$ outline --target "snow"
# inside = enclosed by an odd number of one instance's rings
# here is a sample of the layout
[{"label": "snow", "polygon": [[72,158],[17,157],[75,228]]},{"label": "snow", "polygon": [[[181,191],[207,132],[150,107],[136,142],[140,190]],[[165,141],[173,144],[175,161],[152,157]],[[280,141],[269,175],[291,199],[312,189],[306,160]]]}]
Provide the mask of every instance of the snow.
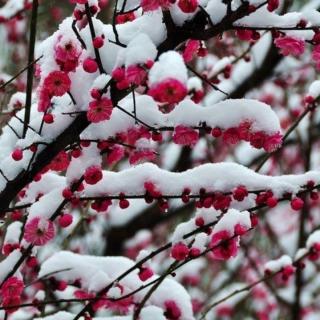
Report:
[{"label": "snow", "polygon": [[320,80],[315,80],[317,81],[312,82],[310,86],[308,91],[308,95],[314,98],[315,99],[317,99],[320,95]]},{"label": "snow", "polygon": [[140,4],[140,0],[130,0],[132,1],[119,0],[117,4],[117,8],[119,11],[122,10],[125,12],[133,9],[139,6]]},{"label": "snow", "polygon": [[[42,264],[41,269],[38,276],[41,277],[47,274],[61,270],[70,269],[70,270],[57,273],[55,276],[56,279],[67,281],[71,283],[77,279],[82,279],[82,288],[88,289],[92,285],[91,283],[97,272],[102,271],[105,276],[106,283],[103,283],[105,286],[109,284],[110,280],[114,279],[133,265],[132,261],[127,258],[121,257],[100,257],[80,255],[65,251],[61,251],[56,253],[48,259]],[[131,283],[138,281],[136,273],[128,276],[127,281]]]},{"label": "snow", "polygon": [[62,311],[61,311],[52,315],[44,317],[39,318],[35,318],[35,319],[42,320],[71,320],[76,316],[68,312]]},{"label": "snow", "polygon": [[[235,209],[230,209],[224,214],[220,218],[218,211],[211,208],[209,209],[202,209],[196,212],[196,217],[202,217],[205,224],[213,223],[217,221],[213,229],[213,233],[217,233],[221,231],[225,230],[229,232],[230,236],[234,236],[234,227],[239,224],[248,230],[251,226],[250,215],[248,211],[243,211],[241,212]],[[201,252],[205,250],[210,238],[206,233],[200,233],[191,238],[189,237],[184,240],[184,236],[194,231],[198,228],[196,225],[196,218],[193,218],[188,221],[178,224],[173,233],[172,238],[172,242],[175,243],[183,242],[186,244],[192,243],[192,247],[200,249]]]},{"label": "snow", "polygon": [[198,249],[202,252],[206,249],[206,246],[208,242],[208,235],[205,233],[200,233],[195,236],[194,243],[192,245],[193,248],[197,248]]},{"label": "snow", "polygon": [[234,233],[234,227],[238,224],[248,229],[251,227],[250,213],[248,211],[244,211],[240,212],[240,211],[233,209],[229,209],[222,217],[217,223],[214,227],[213,232],[216,233],[220,231],[227,230],[232,236]]},{"label": "snow", "polygon": [[268,26],[277,27],[294,27],[298,24],[302,17],[301,13],[297,12],[292,12],[282,15],[281,16],[273,12],[269,12],[265,6],[243,18],[238,20],[233,24],[236,26],[261,27],[270,27]]},{"label": "snow", "polygon": [[[131,200],[130,201],[130,206],[126,210],[122,210],[118,205],[114,205],[111,210],[108,210],[108,218],[110,225],[115,227],[124,225],[133,219],[137,216],[144,210],[149,206],[145,203],[144,199],[133,199]],[[134,239],[130,239],[133,240],[134,242]]]},{"label": "snow", "polygon": [[141,320],[166,320],[166,318],[163,314],[163,310],[155,306],[149,306],[144,308],[143,308],[141,312],[141,317],[140,315]]},{"label": "snow", "polygon": [[221,0],[210,0],[205,8],[210,17],[211,21],[214,25],[220,23],[222,19],[226,16],[227,10],[227,5]]},{"label": "snow", "polygon": [[2,17],[8,19],[9,19],[14,16],[20,11],[22,11],[25,7],[25,1],[23,0],[8,0],[0,9],[0,17]]},{"label": "snow", "polygon": [[[121,296],[121,289],[118,287],[115,287],[111,288],[108,292],[108,297],[114,299],[119,299]],[[103,286],[102,287],[103,289]]]},{"label": "snow", "polygon": [[[241,122],[248,121],[252,122],[252,131],[263,131],[268,134],[274,134],[281,131],[279,121],[276,115],[269,106],[259,101],[247,99],[232,99],[213,104],[204,108],[199,104],[195,104],[192,100],[186,99],[178,104],[172,112],[165,114],[159,111],[158,106],[150,96],[142,95],[136,97],[136,113],[139,119],[148,125],[154,128],[169,127],[180,125],[193,126],[198,126],[205,121],[208,126],[213,127],[219,127],[222,129],[227,129],[233,127],[237,127]],[[126,131],[135,126],[135,120],[122,112],[123,111],[114,108],[110,121],[105,121],[95,124],[91,124],[88,128],[84,130],[81,136],[82,139],[107,139],[116,135],[116,133]],[[129,97],[118,104],[127,111],[132,112],[133,106],[132,98]]]},{"label": "snow", "polygon": [[[229,192],[239,185],[239,177],[241,177],[241,184],[247,186],[248,190],[272,190],[275,196],[280,196],[287,192],[296,194],[308,180],[314,180],[316,184],[320,178],[317,171],[311,171],[307,173],[298,175],[268,176],[259,174],[243,166],[233,163],[225,163],[205,164],[189,170],[179,173],[169,172],[160,168],[153,164],[149,163],[145,163],[132,168],[117,172],[103,171],[103,178],[95,185],[86,186],[85,194],[88,196],[109,195],[117,195],[122,192],[128,195],[145,194],[144,182],[148,181],[153,182],[157,189],[165,195],[180,195],[185,188],[190,188],[192,194],[198,194],[201,188],[205,188],[207,192],[219,191],[222,192]],[[113,181],[112,185],[109,181]]]},{"label": "snow", "polygon": [[8,111],[12,111],[16,109],[15,106],[19,105],[22,109],[25,105],[26,97],[26,93],[22,92],[17,92],[12,95],[8,104]]},{"label": "snow", "polygon": [[101,162],[100,151],[97,147],[97,144],[92,144],[88,147],[82,149],[82,153],[80,157],[77,158],[73,158],[67,170],[66,176],[67,178],[67,182],[70,184],[80,177],[84,173],[85,169],[91,166],[100,166]]},{"label": "snow", "polygon": [[[162,11],[156,11],[154,12],[148,12],[132,21],[122,24],[116,26],[119,37],[119,40],[122,44],[127,45],[133,40],[142,34],[143,34],[149,38],[148,43],[148,56],[154,56],[154,49],[153,45],[157,46],[165,40],[166,34],[165,26],[162,20]],[[103,47],[99,49],[104,69],[110,74],[117,64],[118,57],[125,54],[126,49],[122,48],[118,45],[109,41],[115,41],[115,37],[113,29],[111,25],[104,25],[98,20],[94,20],[95,29],[101,30],[101,33],[105,35],[106,40]],[[81,30],[81,35],[84,39],[88,47],[92,47],[88,26],[85,29]],[[132,53],[135,49],[131,48],[131,53],[127,58],[130,63],[135,59]],[[143,55],[143,50],[140,50],[139,55]],[[135,40],[132,45],[136,46]],[[157,29],[153,27],[157,25]]]},{"label": "snow", "polygon": [[[56,70],[59,69],[57,64],[54,58],[54,46],[60,34],[60,31],[56,31],[53,35],[47,38],[36,47],[36,57],[38,58],[42,56],[42,57],[38,63],[41,71],[40,74],[41,79],[44,79],[46,75],[47,75],[51,72]],[[68,18],[63,21],[59,27],[59,28],[63,30],[68,28],[66,27],[69,26],[69,31],[71,28],[72,19]]]},{"label": "snow", "polygon": [[193,260],[179,268],[176,273],[176,278],[179,282],[180,281],[186,276],[192,276],[199,277],[201,274],[201,272],[206,266],[205,258],[200,258]]},{"label": "snow", "polygon": [[187,85],[189,92],[190,90],[194,90],[198,91],[203,89],[201,80],[197,77],[192,77],[188,79],[188,81]]},{"label": "snow", "polygon": [[273,273],[279,272],[282,268],[288,266],[292,265],[292,259],[288,255],[284,255],[278,259],[269,261],[264,265],[264,269],[269,271]]},{"label": "snow", "polygon": [[164,80],[173,78],[178,80],[182,82],[182,83],[186,83],[188,78],[187,74],[187,70],[182,57],[180,54],[174,51],[168,51],[168,52],[161,54],[158,61],[154,64],[150,71],[149,76],[150,87],[151,86]]},{"label": "snow", "polygon": [[36,200],[40,193],[44,195],[59,187],[62,188],[66,185],[66,181],[65,177],[58,175],[54,172],[50,170],[50,171],[45,174],[42,175],[40,180],[38,181],[33,181],[29,186],[26,191],[25,196],[21,199],[20,204],[28,204],[33,202]]},{"label": "snow", "polygon": [[196,210],[195,217],[199,217],[203,218],[205,224],[207,224],[211,222],[216,221],[220,215],[220,212],[216,210],[213,208],[202,208]]},{"label": "snow", "polygon": [[[61,270],[68,269],[68,271],[63,271],[55,274],[55,278],[59,280],[64,280],[71,283],[77,279],[81,279],[82,288],[96,292],[98,292],[102,287],[107,285],[128,269],[134,265],[133,261],[124,257],[101,257],[81,255],[64,251],[56,253],[43,263],[38,276],[41,277],[47,274]],[[165,301],[170,300],[174,300],[179,307],[182,313],[182,318],[186,320],[194,320],[190,298],[184,288],[174,280],[168,278],[164,280],[150,298],[149,304],[163,309]],[[143,284],[138,277],[136,270],[122,279],[119,283],[125,288],[124,295],[138,288]],[[147,288],[135,294],[136,298],[139,302],[142,299],[149,289]],[[112,291],[107,293],[112,295],[114,294],[118,295],[113,287]],[[158,309],[152,309],[156,311],[156,315],[159,316]],[[154,275],[150,280],[151,281],[157,278]]]},{"label": "snow", "polygon": [[[90,7],[93,6],[97,9],[97,13],[96,11],[95,15],[100,12],[100,7],[98,1],[99,0],[87,0],[88,4]],[[78,10],[82,11],[83,13],[85,10],[85,6],[84,4],[76,3],[75,9]]]},{"label": "snow", "polygon": [[[308,21],[309,17],[313,23],[318,15],[315,14],[316,10],[306,10],[304,14],[301,12],[291,12],[281,15],[274,12],[268,12],[266,5],[258,10],[243,18],[238,20],[234,24],[234,26],[238,26],[264,28],[272,27],[285,28],[296,27],[299,22],[304,18]],[[309,30],[305,30],[301,29],[299,30],[283,30],[287,35],[299,37],[308,40],[312,40],[315,31]]]},{"label": "snow", "polygon": [[[119,33],[120,41],[126,44],[135,37],[143,31],[144,33],[148,35],[152,42],[157,46],[165,40],[166,36],[166,29],[164,24],[162,20],[162,12],[156,11],[154,12],[150,12],[146,13],[140,17],[131,22],[124,24],[118,26],[117,29]],[[157,28],[153,27],[157,25]]]},{"label": "snow", "polygon": [[[58,125],[44,125],[43,127],[41,136],[32,130],[28,130],[25,139],[18,139],[14,132],[7,126],[3,127],[3,132],[0,138],[1,149],[0,156],[0,165],[7,178],[13,180],[23,169],[27,169],[30,164],[30,160],[33,154],[30,150],[23,150],[23,159],[20,161],[14,161],[11,156],[11,152],[16,148],[21,148],[23,149],[28,147],[34,143],[49,143],[65,129],[71,123],[72,119],[61,114],[69,106],[65,103],[71,99],[67,96],[58,98],[52,100],[57,105],[57,110],[53,111],[55,118],[55,123]],[[31,120],[29,126],[35,130],[39,130],[42,120],[42,115],[36,111],[36,105],[32,105],[31,114]],[[17,118],[13,117],[9,123],[19,135],[22,135],[23,125]],[[6,182],[2,175],[0,178],[0,191],[4,188]],[[24,119],[24,110],[20,110],[16,115],[21,119]],[[44,145],[43,144],[38,144],[38,152],[44,149]]]},{"label": "snow", "polygon": [[174,111],[169,114],[169,119],[174,119],[176,124],[182,124],[192,126],[200,123],[205,120],[206,124],[212,127],[218,127],[223,129],[235,127],[243,121],[247,120],[253,122],[252,127],[253,132],[262,130],[267,133],[274,133],[281,130],[280,128],[279,121],[277,117],[268,105],[255,100],[245,99],[230,99],[205,108],[201,108],[190,100],[185,99]]},{"label": "snow", "polygon": [[305,248],[300,248],[296,253],[295,257],[295,261],[300,259],[305,256],[308,252],[309,251]]},{"label": "snow", "polygon": [[320,230],[317,230],[313,232],[308,238],[306,244],[307,249],[311,249],[315,244],[320,244]]},{"label": "snow", "polygon": [[317,0],[311,0],[313,1],[308,1],[304,6],[301,11],[303,18],[310,23],[312,24],[310,25],[314,25],[318,26],[319,24],[319,13],[317,10],[320,6],[320,2]]},{"label": "snow", "polygon": [[[139,115],[146,122],[156,126],[183,124],[198,125],[205,118],[208,125],[224,127],[236,125],[241,121],[253,117],[254,127],[270,132],[279,130],[279,122],[274,114],[265,106],[259,105],[259,113],[257,113],[258,103],[247,101],[231,101],[205,109],[194,105],[190,100],[183,101],[172,113],[165,115],[158,111],[156,103],[149,97],[137,97],[138,103],[137,109]],[[108,80],[107,76],[96,79],[94,75],[84,72],[80,65],[75,72],[69,74],[72,81],[71,91],[77,103],[75,108],[71,103],[70,98],[66,95],[62,97],[52,99],[55,123],[44,126],[41,136],[36,134],[32,130],[28,130],[25,140],[19,140],[9,127],[5,127],[0,140],[1,144],[1,166],[6,176],[10,179],[14,179],[22,169],[28,168],[32,153],[28,150],[24,150],[24,160],[17,162],[12,160],[11,151],[15,146],[23,148],[28,146],[35,142],[50,142],[71,123],[72,117],[60,113],[76,110],[86,110],[88,105],[90,88],[96,85],[100,86]],[[162,55],[151,71],[150,83],[156,82],[169,77],[175,77],[184,82],[187,82],[187,73],[181,56],[173,51]],[[82,137],[103,138],[111,137],[120,131],[125,130],[134,126],[134,120],[118,110],[114,110],[111,121],[92,125],[83,133]],[[71,29],[71,18],[67,18],[61,25],[58,31],[44,41],[38,48],[38,56],[45,52],[44,57],[40,60],[42,80],[48,73],[57,68],[54,58],[53,49],[54,45],[61,34],[66,34],[70,37],[75,39]],[[152,36],[154,29],[145,25],[149,21],[155,22],[161,18],[161,12],[143,15],[131,23],[125,24],[132,26],[139,25],[134,33],[127,32],[128,26],[119,25],[119,34],[126,34],[128,44],[142,27],[146,29],[139,41],[144,37],[148,37],[150,51],[154,55],[154,46],[163,41]],[[36,130],[41,126],[42,115],[36,112],[36,105],[33,105],[30,125]],[[120,49],[108,51],[109,46],[116,46],[106,40],[106,52],[101,47],[101,57],[108,57],[108,63],[114,58]],[[9,123],[20,135],[22,131],[22,125],[18,120],[13,118]],[[95,27],[108,37],[105,27],[95,19]],[[132,108],[132,101],[127,99],[122,102],[125,108]],[[82,31],[85,41],[89,42],[88,31],[85,27]],[[0,176],[0,190],[4,188],[6,182],[4,178]],[[232,112],[233,117],[226,122],[230,115],[229,108],[233,110],[240,109],[236,112]],[[20,111],[17,115],[23,120],[24,112]],[[107,68],[111,71],[115,62]],[[40,145],[39,151],[45,147]]]},{"label": "snow", "polygon": [[[152,236],[152,234],[149,230],[143,229],[145,230],[141,230],[134,235],[130,240],[126,241],[125,246],[129,248],[139,244],[143,242],[147,242],[151,240]],[[142,249],[136,259],[136,261],[142,260],[147,254],[148,256],[148,252]]]},{"label": "snow", "polygon": [[186,22],[192,19],[196,14],[199,9],[192,13],[186,13],[182,12],[178,5],[177,6],[177,2],[176,2],[172,4],[169,9],[170,9],[170,13],[173,21],[177,26],[181,26]]},{"label": "snow", "polygon": [[6,235],[4,240],[4,244],[10,243],[11,244],[15,244],[19,243],[19,238],[21,233],[22,223],[19,221],[15,221],[8,226],[6,230]]},{"label": "snow", "polygon": [[104,88],[110,80],[111,78],[111,76],[106,74],[101,74],[95,79],[92,85],[92,88],[100,89],[100,90]]},{"label": "snow", "polygon": [[29,221],[36,217],[40,217],[48,219],[51,217],[58,208],[64,199],[62,195],[62,190],[64,189],[59,187],[52,190],[40,198],[40,200],[36,202],[34,202],[30,208],[27,221]]},{"label": "snow", "polygon": [[[140,319],[143,320],[163,320],[167,319],[163,316],[163,311],[162,309],[155,306],[147,306],[141,310]],[[68,312],[62,311],[60,311],[52,315],[44,317],[36,317],[35,320],[73,320],[76,315]],[[92,320],[131,320],[133,316],[106,316],[104,317],[93,317]]]},{"label": "snow", "polygon": [[[21,258],[22,254],[20,251],[21,250],[15,249],[17,250],[12,251],[7,257],[0,262],[0,279],[1,283],[2,283],[10,271],[11,270],[13,270],[14,265],[17,263],[20,258]],[[17,271],[16,274],[19,274],[19,271]]]},{"label": "snow", "polygon": [[[149,37],[149,36],[143,33],[141,33],[136,37],[131,40],[128,44],[124,54],[125,66],[127,67],[131,65],[142,64],[150,60],[154,61],[157,55],[157,51],[156,47]],[[143,50],[140,49],[143,48]]]},{"label": "snow", "polygon": [[181,223],[177,225],[174,232],[172,236],[172,241],[175,245],[175,243],[184,242],[185,244],[189,244],[191,239],[183,240],[184,235],[187,234],[192,231],[196,228],[195,225],[191,219],[190,221],[184,222]]},{"label": "snow", "polygon": [[228,64],[229,65],[233,63],[234,57],[230,56],[232,57],[225,57],[221,59],[214,63],[214,64],[208,75],[209,78],[211,78],[222,72]]}]

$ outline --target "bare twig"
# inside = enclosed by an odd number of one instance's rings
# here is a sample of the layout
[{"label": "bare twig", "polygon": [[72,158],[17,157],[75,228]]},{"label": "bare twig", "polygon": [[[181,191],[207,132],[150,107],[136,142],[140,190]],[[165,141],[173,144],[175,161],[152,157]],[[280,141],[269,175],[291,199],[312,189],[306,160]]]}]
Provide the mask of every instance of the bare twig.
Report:
[{"label": "bare twig", "polygon": [[1,85],[0,86],[0,90],[4,89],[5,87],[11,83],[22,74],[27,70],[30,68],[31,64],[33,65],[37,63],[43,56],[40,56],[40,57],[33,61],[25,67],[22,69],[20,71],[7,81]]}]

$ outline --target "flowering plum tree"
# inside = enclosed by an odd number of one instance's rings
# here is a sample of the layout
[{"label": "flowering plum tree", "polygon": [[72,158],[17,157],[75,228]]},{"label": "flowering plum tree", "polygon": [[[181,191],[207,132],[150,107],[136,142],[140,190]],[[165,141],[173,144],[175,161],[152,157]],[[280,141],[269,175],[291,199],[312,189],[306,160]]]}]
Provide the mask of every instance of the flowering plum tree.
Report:
[{"label": "flowering plum tree", "polygon": [[[85,0],[56,1],[49,9],[47,1],[31,0],[0,0],[0,35],[7,48],[0,48],[0,83],[2,131],[0,137],[0,216],[1,220],[0,299],[0,319],[93,320],[293,319],[320,319],[319,291],[320,227],[318,191],[320,187],[319,130],[319,112],[320,82],[317,78],[320,62],[320,1],[260,0]],[[53,32],[54,21],[59,21],[59,27]],[[44,23],[40,16],[53,17]]]}]

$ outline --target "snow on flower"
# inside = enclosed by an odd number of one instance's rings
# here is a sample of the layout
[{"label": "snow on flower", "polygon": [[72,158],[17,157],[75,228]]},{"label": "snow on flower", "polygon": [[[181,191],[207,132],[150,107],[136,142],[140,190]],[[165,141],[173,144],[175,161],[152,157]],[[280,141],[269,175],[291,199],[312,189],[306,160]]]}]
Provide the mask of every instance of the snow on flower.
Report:
[{"label": "snow on flower", "polygon": [[187,89],[186,85],[187,79],[187,71],[181,55],[175,52],[171,51],[161,55],[158,61],[151,68],[149,73],[149,77],[150,89],[148,94],[154,97],[157,101],[161,102],[172,103],[177,103],[184,99],[187,94]]},{"label": "snow on flower", "polygon": [[151,87],[148,93],[151,96],[157,101],[159,102],[173,104],[173,103],[177,103],[183,100],[187,94],[187,89],[185,85],[178,80],[174,79],[167,79]]},{"label": "snow on flower", "polygon": [[313,261],[315,261],[319,259],[320,257],[320,231],[318,230],[317,230],[312,233],[309,236],[306,242],[306,249],[310,250],[309,251],[309,259]]},{"label": "snow on flower", "polygon": [[293,275],[295,271],[295,269],[292,264],[292,260],[289,256],[285,255],[284,255],[278,259],[269,261],[265,264],[264,269],[265,267],[265,273],[268,275],[281,272],[281,276],[283,281],[288,281],[289,277]]},{"label": "snow on flower", "polygon": [[[51,256],[42,264],[39,277],[60,270],[69,269],[73,271],[64,271],[56,273],[55,277],[60,281],[63,280],[70,282],[77,280],[81,280],[81,291],[77,293],[77,297],[88,297],[88,288],[91,284],[91,290],[99,290],[109,283],[110,279],[114,279],[119,275],[134,265],[133,261],[124,257],[101,257],[76,254],[71,252],[64,251],[60,251]],[[186,291],[180,284],[173,279],[168,278],[164,280],[153,294],[149,302],[149,306],[156,306],[162,309],[163,313],[168,312],[167,317],[179,317],[174,319],[194,319],[192,309],[191,300]],[[130,274],[113,287],[108,292],[108,298],[117,297],[126,294],[128,289],[135,290],[146,283],[139,279],[138,271]],[[108,308],[110,307],[115,310],[126,311],[129,305],[133,303],[132,299],[126,299],[121,305],[121,300],[112,302],[108,300],[102,300],[95,306],[100,308],[100,305]],[[138,302],[144,297],[143,292],[135,296]],[[98,273],[100,281],[96,281],[96,285],[92,286],[94,277],[97,277]]]},{"label": "snow on flower", "polygon": [[74,71],[78,65],[81,52],[81,48],[79,48],[79,44],[72,38],[70,38],[64,35],[60,35],[54,48],[55,52],[55,58],[58,65],[60,66],[61,70],[67,72]]}]

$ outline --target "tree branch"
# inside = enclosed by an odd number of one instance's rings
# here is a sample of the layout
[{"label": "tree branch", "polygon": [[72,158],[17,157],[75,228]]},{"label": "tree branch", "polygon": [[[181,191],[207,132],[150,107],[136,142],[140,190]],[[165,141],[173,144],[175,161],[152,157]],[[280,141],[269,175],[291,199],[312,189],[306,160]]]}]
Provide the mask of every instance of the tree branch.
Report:
[{"label": "tree branch", "polygon": [[30,115],[32,99],[33,82],[34,70],[34,56],[36,37],[37,26],[38,8],[39,5],[38,0],[33,0],[32,9],[30,28],[29,46],[28,55],[28,59],[27,86],[26,97],[25,114],[24,121],[23,136],[24,138],[28,129],[28,125],[30,121]]}]

